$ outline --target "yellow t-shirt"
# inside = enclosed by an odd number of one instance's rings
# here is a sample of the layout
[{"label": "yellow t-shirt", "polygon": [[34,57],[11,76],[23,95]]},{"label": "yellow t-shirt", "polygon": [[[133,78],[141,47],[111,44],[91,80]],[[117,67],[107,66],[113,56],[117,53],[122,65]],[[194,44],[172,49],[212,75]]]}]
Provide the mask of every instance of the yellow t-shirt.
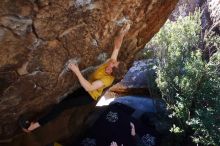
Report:
[{"label": "yellow t-shirt", "polygon": [[63,146],[60,144],[55,142],[54,145],[55,146]]},{"label": "yellow t-shirt", "polygon": [[90,84],[91,83],[97,80],[101,80],[103,82],[104,86],[98,89],[93,91],[89,91],[89,93],[92,97],[95,101],[96,100],[101,96],[104,89],[108,87],[113,83],[114,79],[114,77],[110,75],[105,72],[105,68],[108,66],[108,62],[103,64],[93,73],[92,74],[89,79]]}]

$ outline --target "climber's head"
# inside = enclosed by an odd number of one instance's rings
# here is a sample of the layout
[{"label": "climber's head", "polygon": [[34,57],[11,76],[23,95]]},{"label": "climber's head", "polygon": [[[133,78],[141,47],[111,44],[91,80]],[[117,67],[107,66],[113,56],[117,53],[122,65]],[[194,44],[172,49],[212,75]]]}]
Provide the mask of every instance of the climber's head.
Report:
[{"label": "climber's head", "polygon": [[106,73],[110,74],[115,77],[115,80],[119,80],[122,79],[125,73],[126,69],[126,67],[124,63],[114,60],[111,59],[109,62],[109,63],[105,70],[106,72]]}]

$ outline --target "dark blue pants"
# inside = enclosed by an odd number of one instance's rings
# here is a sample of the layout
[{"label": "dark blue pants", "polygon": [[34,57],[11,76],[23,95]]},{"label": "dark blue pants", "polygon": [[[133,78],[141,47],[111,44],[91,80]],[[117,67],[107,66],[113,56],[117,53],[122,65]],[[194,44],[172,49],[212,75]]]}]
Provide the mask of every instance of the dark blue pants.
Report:
[{"label": "dark blue pants", "polygon": [[44,125],[50,121],[54,119],[61,113],[65,110],[67,109],[71,109],[71,108],[80,106],[89,104],[93,102],[94,102],[93,98],[90,96],[88,92],[83,89],[85,88],[80,88],[73,93],[69,95],[63,100],[59,103],[55,105],[54,106],[50,112],[38,120],[38,121],[40,125]]}]

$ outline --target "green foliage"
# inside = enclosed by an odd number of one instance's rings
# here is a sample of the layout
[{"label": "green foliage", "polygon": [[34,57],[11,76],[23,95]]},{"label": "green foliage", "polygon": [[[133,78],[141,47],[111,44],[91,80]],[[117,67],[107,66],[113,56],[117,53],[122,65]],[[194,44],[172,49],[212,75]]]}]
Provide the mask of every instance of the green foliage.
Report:
[{"label": "green foliage", "polygon": [[205,61],[202,57],[202,54],[198,46],[200,39],[201,27],[200,16],[200,12],[198,11],[192,15],[178,18],[178,20],[174,22],[168,20],[164,26],[152,40],[147,45],[148,50],[154,50],[154,56],[158,61],[156,71],[157,69],[157,77],[156,81],[164,99],[167,102],[168,108],[171,112],[170,117],[176,121],[170,131],[177,134],[181,134],[185,136],[190,136],[195,143],[201,143],[204,145],[220,145],[220,71],[220,43],[215,41],[219,40],[219,37],[213,37],[207,36],[205,39],[207,47],[213,46],[218,49],[210,57],[209,61]]}]

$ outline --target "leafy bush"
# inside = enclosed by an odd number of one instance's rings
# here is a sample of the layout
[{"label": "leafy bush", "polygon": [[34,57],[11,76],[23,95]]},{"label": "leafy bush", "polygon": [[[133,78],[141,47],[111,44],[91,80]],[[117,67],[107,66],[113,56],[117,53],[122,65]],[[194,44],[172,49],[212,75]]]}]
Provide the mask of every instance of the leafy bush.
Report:
[{"label": "leafy bush", "polygon": [[204,145],[220,145],[220,71],[220,44],[216,42],[219,38],[210,39],[211,37],[203,39],[206,41],[206,46],[215,45],[216,51],[210,57],[208,62],[202,58],[202,54],[199,48],[200,35],[201,31],[200,12],[196,11],[194,14],[184,17],[180,17],[174,22],[168,20],[162,29],[157,34],[147,45],[148,51],[153,49],[154,57],[159,61],[155,65],[157,72],[157,77],[156,81],[164,99],[167,102],[168,108],[171,112],[170,117],[175,120],[173,127],[169,130],[179,135],[182,138],[191,137],[194,143],[201,143]]}]

